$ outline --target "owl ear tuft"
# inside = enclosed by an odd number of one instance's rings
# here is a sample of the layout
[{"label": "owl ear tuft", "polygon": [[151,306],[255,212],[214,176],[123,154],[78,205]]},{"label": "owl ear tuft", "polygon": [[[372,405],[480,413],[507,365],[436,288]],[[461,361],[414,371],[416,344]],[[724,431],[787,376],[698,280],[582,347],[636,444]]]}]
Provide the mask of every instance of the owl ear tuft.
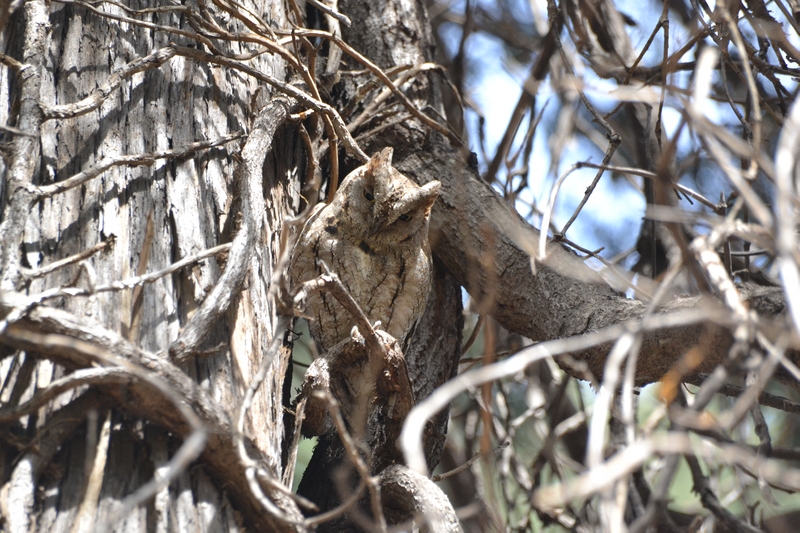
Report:
[{"label": "owl ear tuft", "polygon": [[367,164],[369,172],[374,173],[381,170],[387,170],[391,168],[393,153],[393,147],[386,147],[374,155],[372,157]]},{"label": "owl ear tuft", "polygon": [[430,214],[431,209],[439,196],[441,188],[441,182],[434,180],[420,188],[421,195],[424,199],[420,201],[420,205],[423,209],[426,216]]}]

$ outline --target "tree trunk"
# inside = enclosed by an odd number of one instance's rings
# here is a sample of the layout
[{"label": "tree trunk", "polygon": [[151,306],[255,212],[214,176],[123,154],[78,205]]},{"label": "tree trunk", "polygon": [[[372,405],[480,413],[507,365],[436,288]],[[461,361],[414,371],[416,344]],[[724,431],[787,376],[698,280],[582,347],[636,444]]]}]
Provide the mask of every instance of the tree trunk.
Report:
[{"label": "tree trunk", "polygon": [[[290,351],[269,354],[270,339],[282,335],[270,289],[284,217],[297,211],[305,158],[293,126],[283,124],[287,109],[268,107],[265,149],[273,146],[262,171],[250,176],[237,162],[260,109],[273,96],[253,77],[233,75],[227,68],[173,55],[169,44],[194,46],[194,39],[112,19],[132,15],[114,6],[87,7],[34,1],[17,10],[5,29],[5,54],[28,61],[33,67],[21,76],[4,67],[0,91],[6,96],[0,121],[42,137],[24,156],[25,173],[6,179],[3,250],[3,289],[24,288],[29,295],[57,287],[87,288],[86,296],[53,298],[38,309],[46,314],[27,316],[27,326],[42,333],[76,336],[83,330],[82,339],[119,347],[113,355],[127,354],[172,389],[193,396],[208,437],[199,468],[180,469],[170,487],[159,487],[154,497],[116,522],[114,528],[128,531],[282,529],[248,494],[245,472],[235,455],[232,421],[261,362],[272,358],[246,418],[246,443],[274,476],[280,478],[283,434],[282,389]],[[126,497],[154,477],[166,475],[178,447],[192,431],[170,400],[140,376],[125,383],[100,383],[100,395],[80,395],[81,388],[32,414],[28,422],[4,427],[18,452],[4,446],[3,482],[27,478],[25,496],[20,521],[8,521],[9,530],[66,531],[78,524],[87,531],[114,518]],[[4,402],[26,399],[76,369],[110,364],[101,358],[78,359],[74,347],[48,350],[29,339],[29,347],[3,359]],[[92,293],[93,289],[160,269],[223,243],[230,243],[248,225],[252,242],[209,257],[135,288]],[[20,187],[52,188],[111,160],[151,153],[140,162],[112,165],[97,177],[34,202],[20,197]],[[240,278],[228,284],[210,323],[204,306],[232,260],[244,261]],[[192,32],[187,13],[177,10],[134,17],[163,28]],[[286,64],[277,56],[263,54],[250,62],[255,69],[284,78]],[[91,256],[40,278],[27,274],[94,247]],[[25,324],[17,323],[7,330],[6,344],[22,349]],[[110,88],[114,75],[147,55],[151,61]],[[272,3],[261,16],[285,27],[281,3]],[[101,486],[90,490],[89,472],[98,461],[103,461]],[[285,497],[273,497],[289,516],[299,517],[297,507]],[[192,356],[176,367],[167,358],[179,348]],[[215,146],[175,155],[201,141],[215,142]],[[229,42],[230,53],[246,53],[244,45]],[[42,454],[27,450],[37,442],[47,443]],[[30,142],[25,134],[9,135],[14,143]],[[149,2],[133,2],[131,9],[153,7]],[[186,335],[200,324],[199,336]],[[25,106],[26,98],[33,98],[32,111]],[[13,221],[17,208],[25,217]]]}]

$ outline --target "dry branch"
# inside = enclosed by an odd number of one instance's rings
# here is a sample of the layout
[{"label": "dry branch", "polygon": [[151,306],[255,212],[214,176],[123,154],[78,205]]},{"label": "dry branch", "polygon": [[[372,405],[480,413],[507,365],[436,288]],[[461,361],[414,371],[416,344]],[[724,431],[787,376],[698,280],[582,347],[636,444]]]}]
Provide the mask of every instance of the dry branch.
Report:
[{"label": "dry branch", "polygon": [[111,74],[106,82],[95,90],[91,95],[78,102],[44,107],[43,111],[45,120],[71,118],[77,117],[93,111],[101,106],[113,91],[120,87],[123,81],[137,74],[153,68],[158,68],[177,54],[173,46],[169,46],[158,50],[144,57],[136,59],[121,69]]},{"label": "dry branch", "polygon": [[41,186],[37,188],[38,200],[63,193],[88,181],[99,176],[112,167],[124,165],[134,166],[155,164],[159,159],[181,158],[198,151],[211,148],[217,147],[242,138],[241,134],[227,136],[211,141],[204,141],[193,143],[183,148],[150,153],[145,153],[126,155],[121,155],[104,159],[88,169],[68,178],[50,185]]},{"label": "dry branch", "polygon": [[[26,314],[24,318],[10,325],[0,338],[4,344],[36,353],[44,345],[28,340],[32,336],[53,335],[66,339],[74,339],[74,345],[67,343],[49,345],[46,354],[48,358],[68,368],[85,368],[94,362],[97,352],[113,355],[115,363],[124,363],[126,368],[141,368],[150,375],[157,375],[165,384],[170,396],[179,400],[180,410],[152,394],[152,381],[134,381],[124,392],[114,387],[106,390],[131,414],[151,421],[186,438],[192,433],[181,413],[196,413],[209,437],[203,455],[212,475],[227,485],[230,494],[250,522],[271,531],[278,526],[270,516],[264,514],[258,502],[248,489],[244,467],[238,460],[229,416],[185,373],[161,357],[139,350],[115,333],[89,321],[55,309],[40,307]],[[299,513],[291,500],[275,493],[272,498],[288,512],[299,517]],[[0,313],[7,314],[12,308],[4,298],[0,303]],[[88,346],[84,352],[80,346]]]},{"label": "dry branch", "polygon": [[[440,149],[431,153],[417,152],[397,166],[423,183],[434,176],[442,182],[443,188],[432,215],[431,235],[434,251],[476,300],[480,301],[491,294],[496,303],[491,314],[506,328],[536,341],[582,334],[620,323],[634,323],[644,318],[647,306],[641,302],[628,299],[610,289],[597,273],[588,268],[579,258],[557,245],[548,245],[546,261],[537,262],[534,276],[531,265],[540,233],[524,221],[450,151]],[[659,380],[679,357],[697,342],[703,328],[694,323],[673,328],[651,331],[644,336],[641,351],[647,356],[639,359],[636,382],[643,383]],[[772,307],[781,290],[773,288],[739,288],[752,310],[766,309],[768,313],[762,318],[772,319],[780,310]],[[587,362],[592,373],[601,377],[608,352],[607,346],[603,345],[573,354]],[[707,374],[726,354],[729,341],[720,331],[714,350],[707,354],[702,365],[694,371]],[[657,312],[661,315],[696,308],[701,305],[701,297],[685,297],[674,299]],[[493,258],[493,264],[487,266],[478,259],[485,252]],[[468,223],[475,213],[480,213],[480,225]],[[485,236],[493,235],[490,243]],[[502,283],[490,282],[502,278]]]}]

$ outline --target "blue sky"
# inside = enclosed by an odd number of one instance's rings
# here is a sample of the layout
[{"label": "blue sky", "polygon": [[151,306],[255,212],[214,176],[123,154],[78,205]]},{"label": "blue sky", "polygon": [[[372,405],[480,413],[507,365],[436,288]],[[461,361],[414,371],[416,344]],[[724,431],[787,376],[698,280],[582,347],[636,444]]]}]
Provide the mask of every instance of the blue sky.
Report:
[{"label": "blue sky", "polygon": [[[521,86],[528,73],[529,65],[514,63],[497,39],[478,33],[471,35],[467,45],[470,58],[481,65],[467,78],[465,90],[469,98],[477,104],[486,120],[485,128],[487,151],[491,157],[504,132],[521,92]],[[646,204],[641,194],[625,180],[614,180],[606,173],[579,217],[568,232],[568,238],[589,249],[607,246],[604,256],[609,257],[634,246]],[[527,201],[535,201],[542,210],[555,178],[579,161],[602,162],[604,147],[599,148],[582,138],[573,138],[562,155],[560,167],[551,172],[550,145],[546,129],[540,125],[534,140],[534,150],[531,161],[530,189],[523,198]],[[586,186],[593,180],[596,170],[584,169],[572,173],[567,179],[559,195],[554,215],[555,226],[561,227],[571,215],[583,196]],[[607,96],[617,86],[583,72],[588,85],[585,93],[601,111],[610,111],[617,101]],[[650,24],[657,21],[661,8],[654,2],[621,1],[616,3],[620,10]],[[722,180],[706,173],[707,178],[700,191],[713,201],[718,201],[720,191],[730,189]],[[634,50],[640,50],[650,35],[652,27],[639,26],[628,28]],[[473,151],[478,152],[478,115],[468,109],[467,122]],[[670,26],[671,52],[686,42],[687,35],[679,23]],[[661,60],[662,38],[659,34],[641,64],[656,64]],[[664,111],[664,126],[667,133],[674,131],[681,115],[669,107],[669,99]],[[546,81],[537,92],[536,108],[538,113],[553,94],[551,86]],[[460,38],[460,28],[450,25],[444,27],[445,40],[452,51]],[[709,118],[716,122],[731,122],[731,113],[710,106]],[[520,1],[514,14],[523,20],[532,21],[529,3]],[[542,123],[557,120],[558,102],[553,101],[545,112]],[[686,86],[691,72],[672,75],[671,81]],[[546,12],[546,3],[542,0],[532,0],[542,14]],[[681,142],[688,149],[691,138],[687,134]],[[682,201],[681,207],[688,209],[699,208]],[[478,2],[490,10],[492,2]],[[636,257],[630,257],[627,266],[635,262]],[[463,1],[453,3],[463,9]],[[481,168],[486,169],[486,162],[481,160]],[[539,220],[532,220],[535,226],[540,226]],[[524,213],[528,210],[520,206],[520,211]],[[640,183],[640,178],[632,178]]]}]

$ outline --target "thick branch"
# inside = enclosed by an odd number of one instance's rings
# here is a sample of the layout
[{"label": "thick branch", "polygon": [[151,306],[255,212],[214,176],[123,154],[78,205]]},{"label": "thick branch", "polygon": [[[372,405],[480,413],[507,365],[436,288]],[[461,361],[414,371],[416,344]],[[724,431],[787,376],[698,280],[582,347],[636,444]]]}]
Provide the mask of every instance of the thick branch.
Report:
[{"label": "thick branch", "polygon": [[427,527],[421,527],[420,531],[451,533],[461,533],[462,529],[451,503],[443,491],[428,478],[417,473],[404,466],[398,465],[392,465],[380,473],[381,493],[387,516],[391,523],[399,523],[413,519],[425,523]]},{"label": "thick branch", "polygon": [[[63,311],[45,307],[39,307],[8,327],[5,333],[0,336],[0,342],[14,348],[36,352],[38,347],[25,342],[24,332],[29,331],[39,334],[57,334],[87,342],[158,375],[199,416],[208,432],[208,440],[203,456],[214,478],[224,483],[227,492],[247,519],[259,531],[287,531],[287,526],[275,522],[265,513],[248,488],[244,467],[239,461],[235,450],[230,419],[223,409],[189,377],[168,361],[153,354],[139,350],[115,333],[97,324]],[[185,438],[191,431],[181,413],[172,405],[153,393],[151,386],[135,380],[127,388],[109,387],[107,392],[115,397],[130,412],[171,430]],[[78,351],[56,346],[47,351],[48,358],[69,368],[84,368],[93,363]],[[299,512],[294,504],[281,494],[272,493],[275,503],[286,512],[300,518]],[[0,303],[0,316],[5,316],[14,306],[9,300],[10,294],[6,293]],[[15,332],[23,333],[16,337]]]},{"label": "thick branch", "polygon": [[[530,267],[539,232],[527,223],[483,181],[461,161],[458,153],[435,143],[431,149],[413,153],[397,167],[423,183],[435,178],[442,182],[443,188],[433,213],[431,224],[431,241],[436,255],[479,304],[492,309],[491,314],[507,329],[538,341],[573,336],[625,322],[640,323],[647,310],[646,303],[629,299],[613,290],[577,256],[557,245],[549,244],[546,264],[537,263],[535,274]],[[731,337],[721,329],[704,325],[689,325],[645,333],[637,373],[638,383],[655,382],[690,348],[699,343],[701,335],[711,335],[715,340],[707,344],[713,348],[694,372],[708,373],[725,356]],[[764,312],[762,316],[770,318],[784,311],[779,289],[760,288],[749,293],[746,298],[751,309]],[[603,345],[574,354],[587,363],[596,377],[602,375],[609,346]],[[659,313],[677,312],[694,307],[701,301],[698,297],[679,297],[660,309]]]},{"label": "thick branch", "polygon": [[[452,148],[434,132],[424,137],[415,134],[426,129],[421,123],[410,119],[404,125],[364,142],[369,152],[388,146],[406,143],[393,164],[422,184],[437,178],[444,185],[432,215],[430,236],[435,255],[477,302],[479,309],[487,309],[506,329],[538,341],[574,336],[622,323],[640,323],[648,310],[646,303],[628,299],[613,290],[575,255],[556,245],[549,245],[547,264],[537,264],[534,272],[530,267],[540,233],[527,223],[466,164],[467,153]],[[637,381],[641,383],[657,380],[703,337],[710,350],[692,373],[707,373],[722,360],[730,343],[730,334],[724,329],[708,324],[695,324],[650,331],[644,334],[637,370]],[[357,20],[369,21],[365,31],[343,31],[348,42],[385,70],[397,66],[396,55],[385,53],[387,49],[402,50],[406,57],[425,58],[430,43],[419,19],[419,40],[399,40],[390,26],[356,2],[341,1],[342,10]],[[785,306],[776,289],[760,288],[751,291],[746,300],[751,310],[758,310],[761,317],[771,318],[782,312]],[[601,376],[610,347],[605,344],[576,353],[596,376]],[[670,313],[697,306],[700,298],[675,298],[657,313]],[[427,89],[429,103],[436,108],[442,97],[438,88],[432,83]],[[725,145],[733,150],[735,143],[742,144],[748,158],[753,151],[732,134],[726,134]],[[412,28],[415,21],[410,14],[405,24]],[[759,160],[759,165],[767,170],[770,162]],[[387,10],[393,9],[396,3],[386,2]],[[717,135],[723,135],[724,129],[716,128]]]}]

